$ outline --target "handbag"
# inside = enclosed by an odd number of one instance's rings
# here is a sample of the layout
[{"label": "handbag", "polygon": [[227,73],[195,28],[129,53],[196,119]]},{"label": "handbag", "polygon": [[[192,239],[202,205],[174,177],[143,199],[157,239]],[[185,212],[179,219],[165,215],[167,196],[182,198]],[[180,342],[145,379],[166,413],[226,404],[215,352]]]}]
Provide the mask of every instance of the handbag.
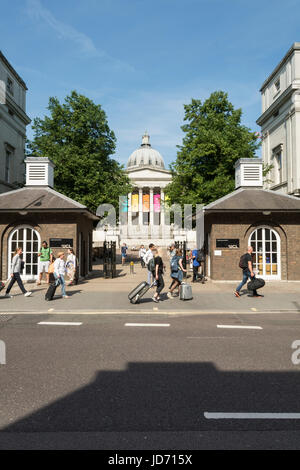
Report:
[{"label": "handbag", "polygon": [[54,273],[54,262],[53,262],[49,265],[48,272],[49,273]]}]

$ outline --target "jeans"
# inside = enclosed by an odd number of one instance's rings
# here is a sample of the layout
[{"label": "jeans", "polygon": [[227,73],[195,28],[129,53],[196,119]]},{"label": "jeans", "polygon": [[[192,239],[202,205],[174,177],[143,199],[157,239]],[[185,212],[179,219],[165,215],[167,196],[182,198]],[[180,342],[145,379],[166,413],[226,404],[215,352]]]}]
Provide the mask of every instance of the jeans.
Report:
[{"label": "jeans", "polygon": [[148,277],[147,281],[150,286],[151,284],[154,280],[154,277],[151,271],[148,270]]},{"label": "jeans", "polygon": [[57,283],[60,284],[61,288],[62,296],[66,296],[65,285],[65,281],[64,276],[60,275],[60,278],[55,272],[54,274],[55,280],[59,282]]},{"label": "jeans", "polygon": [[[237,292],[239,293],[241,289],[246,283],[249,277],[250,281],[252,279],[251,274],[249,269],[244,269],[243,272],[243,278],[241,282],[236,289],[236,293]],[[255,290],[253,290],[253,294],[256,295],[257,295],[257,291]]]},{"label": "jeans", "polygon": [[163,289],[165,284],[164,285],[164,280],[162,274],[158,274],[158,280],[156,280],[157,290],[156,288],[156,293],[159,294],[160,294]]},{"label": "jeans", "polygon": [[9,294],[10,291],[15,282],[17,282],[19,287],[24,295],[27,292],[25,288],[24,287],[22,280],[20,276],[20,273],[13,273],[13,277],[12,277],[8,286],[6,290],[6,294]]}]

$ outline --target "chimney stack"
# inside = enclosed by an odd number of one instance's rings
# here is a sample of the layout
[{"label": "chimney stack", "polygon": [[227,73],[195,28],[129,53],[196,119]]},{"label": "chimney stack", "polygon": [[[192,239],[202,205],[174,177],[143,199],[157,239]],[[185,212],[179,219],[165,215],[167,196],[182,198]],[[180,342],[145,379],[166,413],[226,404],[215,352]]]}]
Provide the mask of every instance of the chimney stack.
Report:
[{"label": "chimney stack", "polygon": [[48,186],[53,188],[54,183],[54,169],[55,165],[51,160],[46,157],[28,157],[25,159],[26,169],[26,186]]},{"label": "chimney stack", "polygon": [[262,159],[257,158],[241,158],[236,162],[235,167],[235,189],[242,188],[249,188],[249,187],[262,189],[263,187]]}]

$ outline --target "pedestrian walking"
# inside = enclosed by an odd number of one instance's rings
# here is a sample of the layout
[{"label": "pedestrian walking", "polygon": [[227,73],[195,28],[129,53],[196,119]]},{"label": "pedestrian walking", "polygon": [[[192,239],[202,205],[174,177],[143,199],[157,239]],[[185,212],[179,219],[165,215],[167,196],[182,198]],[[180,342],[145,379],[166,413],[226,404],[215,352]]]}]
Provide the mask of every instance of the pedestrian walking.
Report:
[{"label": "pedestrian walking", "polygon": [[[252,246],[248,246],[248,248],[247,253],[241,256],[239,266],[242,270],[243,274],[243,277],[241,282],[236,289],[234,293],[235,296],[239,298],[240,296],[240,291],[244,284],[245,285],[248,279],[251,279],[255,277],[255,273],[253,271],[253,261],[252,256],[253,250]],[[253,290],[253,293],[251,297],[263,297],[263,296],[257,293],[257,290]]]},{"label": "pedestrian walking", "polygon": [[152,250],[154,261],[154,269],[152,273],[154,278],[156,281],[156,291],[152,299],[154,302],[158,303],[160,299],[160,294],[162,291],[164,287],[164,278],[163,280],[164,266],[163,261],[159,251],[155,248]]},{"label": "pedestrian walking", "polygon": [[38,267],[39,275],[37,283],[37,285],[40,285],[42,280],[43,275],[44,271],[46,275],[46,281],[49,285],[49,266],[53,259],[53,253],[46,241],[43,241],[40,249],[38,254],[39,260]]},{"label": "pedestrian walking", "polygon": [[145,264],[148,270],[148,276],[147,281],[149,285],[154,281],[153,275],[152,273],[152,269],[150,269],[149,263],[152,258],[153,260],[153,250],[155,250],[155,246],[153,243],[149,243],[149,248],[143,258]]},{"label": "pedestrian walking", "polygon": [[72,285],[75,281],[76,272],[77,266],[77,261],[76,256],[74,252],[73,248],[69,248],[68,251],[67,261],[66,262],[67,274],[70,281],[69,285]]},{"label": "pedestrian walking", "polygon": [[24,267],[24,263],[22,260],[22,248],[18,247],[16,250],[12,259],[11,272],[12,270],[11,279],[7,288],[5,296],[8,297],[13,297],[9,294],[11,289],[15,282],[17,282],[19,287],[26,298],[27,297],[29,296],[33,293],[31,291],[27,291],[24,286],[21,277],[21,273]]},{"label": "pedestrian walking", "polygon": [[122,247],[121,248],[121,253],[122,265],[124,265],[126,261],[128,247],[127,247],[126,243],[123,243]]},{"label": "pedestrian walking", "polygon": [[61,287],[62,297],[64,298],[68,298],[70,297],[66,294],[65,287],[65,279],[64,277],[66,273],[66,264],[64,260],[64,252],[60,252],[59,254],[58,252],[58,258],[55,260],[54,265],[54,275],[55,279]]},{"label": "pedestrian walking", "polygon": [[147,250],[145,249],[144,245],[141,245],[140,248],[139,252],[139,256],[142,268],[145,268],[145,264],[144,259],[143,259],[145,255]]},{"label": "pedestrian walking", "polygon": [[198,275],[199,269],[201,265],[201,257],[200,250],[195,249],[195,250],[192,251],[193,267],[193,278],[192,282],[196,282],[198,279]]},{"label": "pedestrian walking", "polygon": [[[171,274],[172,282],[170,286],[169,290],[167,294],[168,298],[172,298],[178,295],[179,293],[179,289],[181,282],[182,284],[183,277],[183,273],[188,271],[183,267],[183,254],[181,249],[177,249],[175,254],[172,259],[171,266]],[[178,294],[176,295],[173,294],[176,288],[177,290],[178,288]]]}]

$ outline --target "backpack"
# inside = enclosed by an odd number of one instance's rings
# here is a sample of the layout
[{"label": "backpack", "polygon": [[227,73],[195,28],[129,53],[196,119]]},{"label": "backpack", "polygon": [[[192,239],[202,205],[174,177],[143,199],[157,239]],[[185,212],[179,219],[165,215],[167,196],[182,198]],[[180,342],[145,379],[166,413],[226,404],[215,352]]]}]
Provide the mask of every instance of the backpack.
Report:
[{"label": "backpack", "polygon": [[246,254],[245,254],[240,257],[239,266],[241,269],[245,269],[248,268],[248,261],[246,259]]},{"label": "backpack", "polygon": [[198,250],[196,260],[199,264],[203,261],[203,256],[200,250]]},{"label": "backpack", "polygon": [[148,263],[147,266],[148,270],[151,272],[153,272],[155,269],[155,262],[154,258],[151,258]]},{"label": "backpack", "polygon": [[177,272],[179,268],[178,265],[178,258],[176,255],[172,257],[170,265],[172,273],[173,272]]}]

